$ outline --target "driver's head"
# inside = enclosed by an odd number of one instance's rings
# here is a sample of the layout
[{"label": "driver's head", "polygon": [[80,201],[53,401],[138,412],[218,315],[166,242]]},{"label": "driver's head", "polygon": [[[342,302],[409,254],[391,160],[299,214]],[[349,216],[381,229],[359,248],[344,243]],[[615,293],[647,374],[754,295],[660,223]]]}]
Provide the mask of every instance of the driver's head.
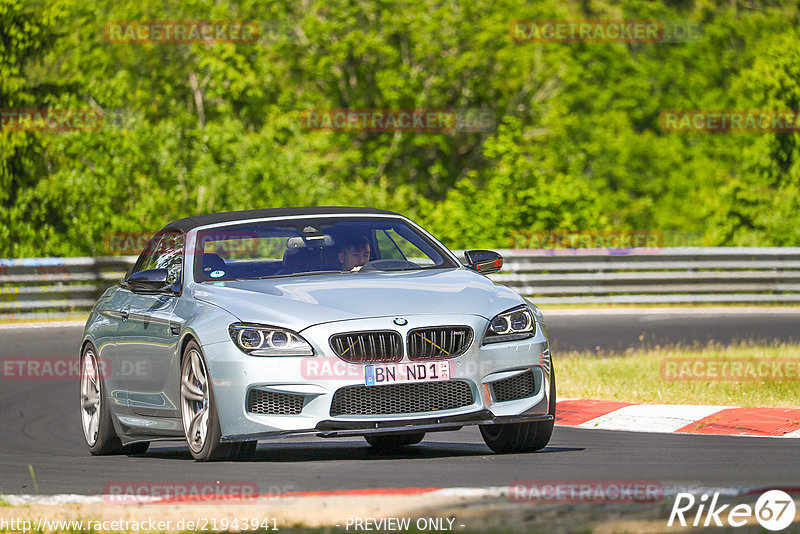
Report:
[{"label": "driver's head", "polygon": [[357,235],[355,236],[349,236],[342,241],[339,248],[338,259],[342,266],[342,270],[349,271],[358,266],[362,266],[369,261],[370,255],[370,246],[369,241],[364,235]]}]

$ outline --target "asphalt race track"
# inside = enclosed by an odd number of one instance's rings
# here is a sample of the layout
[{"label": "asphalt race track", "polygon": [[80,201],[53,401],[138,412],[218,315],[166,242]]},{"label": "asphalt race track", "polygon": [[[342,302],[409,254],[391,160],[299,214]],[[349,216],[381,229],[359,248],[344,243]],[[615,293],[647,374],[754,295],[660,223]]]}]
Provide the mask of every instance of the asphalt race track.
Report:
[{"label": "asphalt race track", "polygon": [[[78,385],[76,380],[0,380],[0,494],[70,494],[101,495],[106,484],[115,482],[224,481],[256,482],[262,492],[305,491],[398,487],[462,487],[507,486],[519,480],[643,480],[678,486],[735,487],[796,486],[800,478],[797,440],[787,439],[629,433],[557,427],[549,447],[540,453],[516,455],[494,455],[485,447],[477,429],[429,434],[423,443],[393,457],[373,452],[362,439],[293,438],[262,443],[251,461],[202,464],[193,462],[186,448],[176,444],[159,444],[141,457],[91,457],[85,447],[78,415]],[[641,335],[683,342],[753,338],[787,340],[796,335],[800,314],[697,316],[686,319],[671,315],[660,318],[652,316],[557,316],[548,320],[551,335],[559,349],[636,346]],[[0,328],[0,357],[51,357],[76,355],[82,327],[36,327]],[[29,466],[34,467],[37,489],[33,484]]]},{"label": "asphalt race track", "polygon": [[649,347],[679,343],[683,345],[706,344],[712,341],[724,344],[729,344],[743,341],[764,342],[800,342],[800,309],[758,309],[741,310],[720,308],[712,309],[695,308],[687,311],[675,310],[665,314],[632,309],[617,313],[600,310],[581,310],[567,316],[562,312],[549,315],[545,310],[545,318],[554,352],[573,350],[623,350],[629,347]]}]

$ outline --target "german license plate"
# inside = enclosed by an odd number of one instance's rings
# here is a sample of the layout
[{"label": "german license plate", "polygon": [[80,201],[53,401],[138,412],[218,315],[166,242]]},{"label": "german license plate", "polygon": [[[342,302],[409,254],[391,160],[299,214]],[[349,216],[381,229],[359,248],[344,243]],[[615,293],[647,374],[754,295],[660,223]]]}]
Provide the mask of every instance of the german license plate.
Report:
[{"label": "german license plate", "polygon": [[365,366],[365,382],[366,386],[399,383],[450,380],[450,361],[440,361],[438,362],[427,362],[383,365],[369,365]]}]

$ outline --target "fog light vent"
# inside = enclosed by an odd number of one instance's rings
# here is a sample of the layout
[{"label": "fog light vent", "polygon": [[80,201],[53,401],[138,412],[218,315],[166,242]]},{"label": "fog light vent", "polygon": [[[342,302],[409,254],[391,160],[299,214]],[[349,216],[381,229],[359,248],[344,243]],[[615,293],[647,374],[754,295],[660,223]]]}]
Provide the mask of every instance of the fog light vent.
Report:
[{"label": "fog light vent", "polygon": [[304,395],[281,393],[256,389],[251,389],[248,395],[248,412],[258,414],[283,415],[293,415],[300,414],[302,410],[304,402]]}]

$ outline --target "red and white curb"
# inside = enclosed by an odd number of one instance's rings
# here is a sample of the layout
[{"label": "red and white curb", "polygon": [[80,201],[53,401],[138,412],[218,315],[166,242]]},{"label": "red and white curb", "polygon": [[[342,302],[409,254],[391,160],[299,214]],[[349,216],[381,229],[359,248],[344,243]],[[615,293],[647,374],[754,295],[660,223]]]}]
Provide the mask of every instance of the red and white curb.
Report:
[{"label": "red and white curb", "polygon": [[681,405],[650,405],[621,402],[577,399],[564,399],[557,402],[556,425],[582,428],[638,432],[771,437],[800,438],[800,409],[770,408],[745,408],[725,406]]},{"label": "red and white curb", "polygon": [[[522,482],[517,481],[505,486],[461,487],[442,488],[438,487],[374,488],[320,491],[303,491],[283,493],[260,493],[244,499],[230,498],[221,499],[201,498],[188,498],[176,499],[172,498],[138,497],[138,502],[127,504],[138,505],[245,504],[254,505],[274,502],[278,504],[296,499],[343,497],[383,497],[398,498],[424,495],[431,498],[460,499],[510,498],[518,500],[515,493],[520,485],[532,484],[532,481]],[[3,495],[6,506],[84,504],[109,504],[109,495],[55,494],[57,495]],[[721,495],[730,497],[759,494],[769,489],[779,489],[773,486],[733,487],[715,487],[700,485],[662,485],[659,494],[661,498],[669,498],[682,492],[696,495],[717,492]],[[800,487],[780,487],[781,490],[792,495],[800,495]],[[546,481],[541,484],[558,484],[559,481]],[[574,484],[579,482],[565,480],[563,484]],[[611,484],[625,484],[625,481],[618,481]],[[594,482],[601,485],[604,482]]]}]

